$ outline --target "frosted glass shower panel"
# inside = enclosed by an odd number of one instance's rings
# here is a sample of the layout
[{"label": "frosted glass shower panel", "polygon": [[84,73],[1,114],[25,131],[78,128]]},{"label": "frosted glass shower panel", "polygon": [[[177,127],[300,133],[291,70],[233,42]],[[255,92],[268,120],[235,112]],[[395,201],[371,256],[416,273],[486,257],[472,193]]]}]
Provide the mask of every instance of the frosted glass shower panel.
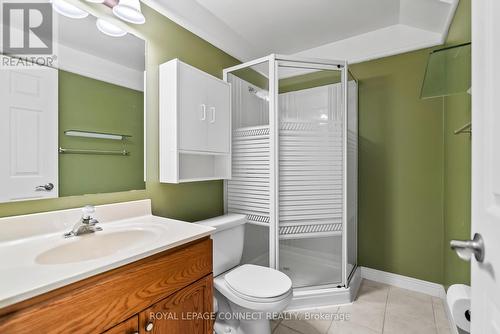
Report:
[{"label": "frosted glass shower panel", "polygon": [[270,147],[268,74],[269,70],[269,62],[268,61],[229,73],[227,79],[231,84],[232,116],[232,179],[226,182],[226,208],[228,212],[233,213],[246,214],[248,223],[246,227],[244,248],[242,263],[250,263],[268,266],[269,262],[270,190]]},{"label": "frosted glass shower panel", "polygon": [[298,75],[286,76],[294,70],[288,67],[281,72],[278,106],[280,123],[279,132],[279,210],[280,270],[291,276],[295,287],[301,287],[340,283],[342,279],[342,241],[343,219],[343,165],[344,161],[343,138],[344,117],[343,112],[343,90],[340,82],[340,71],[333,70],[320,71],[297,69]]},{"label": "frosted glass shower panel", "polygon": [[280,270],[289,276],[292,280],[294,287],[298,288],[302,287],[323,286],[341,282],[342,278],[342,237],[340,235],[327,237],[280,240]]},{"label": "frosted glass shower panel", "polygon": [[268,61],[257,65],[239,70],[228,74],[228,82],[231,83],[232,89],[231,99],[232,105],[232,116],[233,130],[243,128],[265,126],[269,126],[269,94],[268,87],[269,87],[267,75],[268,69]]}]

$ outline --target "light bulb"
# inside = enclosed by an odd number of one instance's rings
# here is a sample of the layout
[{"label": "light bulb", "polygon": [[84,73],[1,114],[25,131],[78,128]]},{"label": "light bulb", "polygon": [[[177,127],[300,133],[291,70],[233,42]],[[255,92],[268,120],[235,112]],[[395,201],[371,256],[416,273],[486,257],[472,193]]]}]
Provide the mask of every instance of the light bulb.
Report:
[{"label": "light bulb", "polygon": [[140,4],[139,0],[119,0],[118,5],[114,6],[112,10],[115,15],[121,19],[128,22],[135,24],[141,24],[145,23],[145,18],[141,11]]},{"label": "light bulb", "polygon": [[53,8],[56,12],[64,16],[71,18],[77,19],[81,19],[86,17],[90,14],[89,13],[63,0],[51,0]]},{"label": "light bulb", "polygon": [[124,36],[128,33],[127,32],[114,24],[107,21],[101,18],[97,18],[96,25],[99,31],[109,36],[116,37],[120,37]]}]

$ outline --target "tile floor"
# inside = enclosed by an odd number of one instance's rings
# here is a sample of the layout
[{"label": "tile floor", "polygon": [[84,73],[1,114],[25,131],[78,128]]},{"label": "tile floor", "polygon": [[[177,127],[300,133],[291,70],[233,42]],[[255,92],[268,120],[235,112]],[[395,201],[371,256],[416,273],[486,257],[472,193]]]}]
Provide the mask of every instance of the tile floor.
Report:
[{"label": "tile floor", "polygon": [[309,313],[301,313],[285,314],[283,318],[272,322],[273,334],[398,334],[450,334],[449,325],[442,300],[435,297],[363,279],[357,298],[353,304],[345,305],[328,309],[322,309],[314,310]]}]

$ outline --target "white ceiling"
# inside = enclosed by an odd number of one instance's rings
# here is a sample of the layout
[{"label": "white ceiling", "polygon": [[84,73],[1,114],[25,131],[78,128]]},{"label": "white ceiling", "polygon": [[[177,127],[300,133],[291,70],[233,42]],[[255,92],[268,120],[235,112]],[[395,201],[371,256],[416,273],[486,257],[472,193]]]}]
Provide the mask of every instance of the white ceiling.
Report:
[{"label": "white ceiling", "polygon": [[[397,23],[397,18],[399,10],[399,0],[306,0],[259,0],[245,1],[223,0],[198,0],[196,1],[224,22],[253,46],[258,48],[263,54],[278,53],[290,54],[338,40],[349,37]],[[358,10],[363,7],[363,11]]]},{"label": "white ceiling", "polygon": [[436,45],[443,43],[459,0],[255,0],[251,1],[221,0],[142,0],[148,5],[154,8],[177,23],[239,59],[245,61],[272,53],[295,54],[325,58],[346,59],[350,62],[355,62]]},{"label": "white ceiling", "polygon": [[141,39],[129,34],[122,37],[114,37],[108,36],[100,32],[96,26],[96,18],[90,15],[84,19],[72,19],[58,14],[58,40],[60,44],[75,50],[80,51],[111,62],[119,64],[128,68],[143,72],[145,68],[145,42]]}]

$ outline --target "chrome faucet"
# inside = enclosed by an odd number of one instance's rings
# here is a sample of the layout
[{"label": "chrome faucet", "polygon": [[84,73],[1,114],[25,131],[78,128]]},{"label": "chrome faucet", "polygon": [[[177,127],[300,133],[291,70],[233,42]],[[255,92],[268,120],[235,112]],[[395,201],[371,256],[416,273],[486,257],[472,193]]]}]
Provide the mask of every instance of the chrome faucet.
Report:
[{"label": "chrome faucet", "polygon": [[72,230],[64,234],[64,237],[67,238],[95,232],[98,231],[102,231],[101,227],[95,225],[99,223],[97,219],[93,218],[93,214],[95,213],[95,208],[90,205],[86,205],[82,210],[82,216],[80,220],[73,226]]}]

